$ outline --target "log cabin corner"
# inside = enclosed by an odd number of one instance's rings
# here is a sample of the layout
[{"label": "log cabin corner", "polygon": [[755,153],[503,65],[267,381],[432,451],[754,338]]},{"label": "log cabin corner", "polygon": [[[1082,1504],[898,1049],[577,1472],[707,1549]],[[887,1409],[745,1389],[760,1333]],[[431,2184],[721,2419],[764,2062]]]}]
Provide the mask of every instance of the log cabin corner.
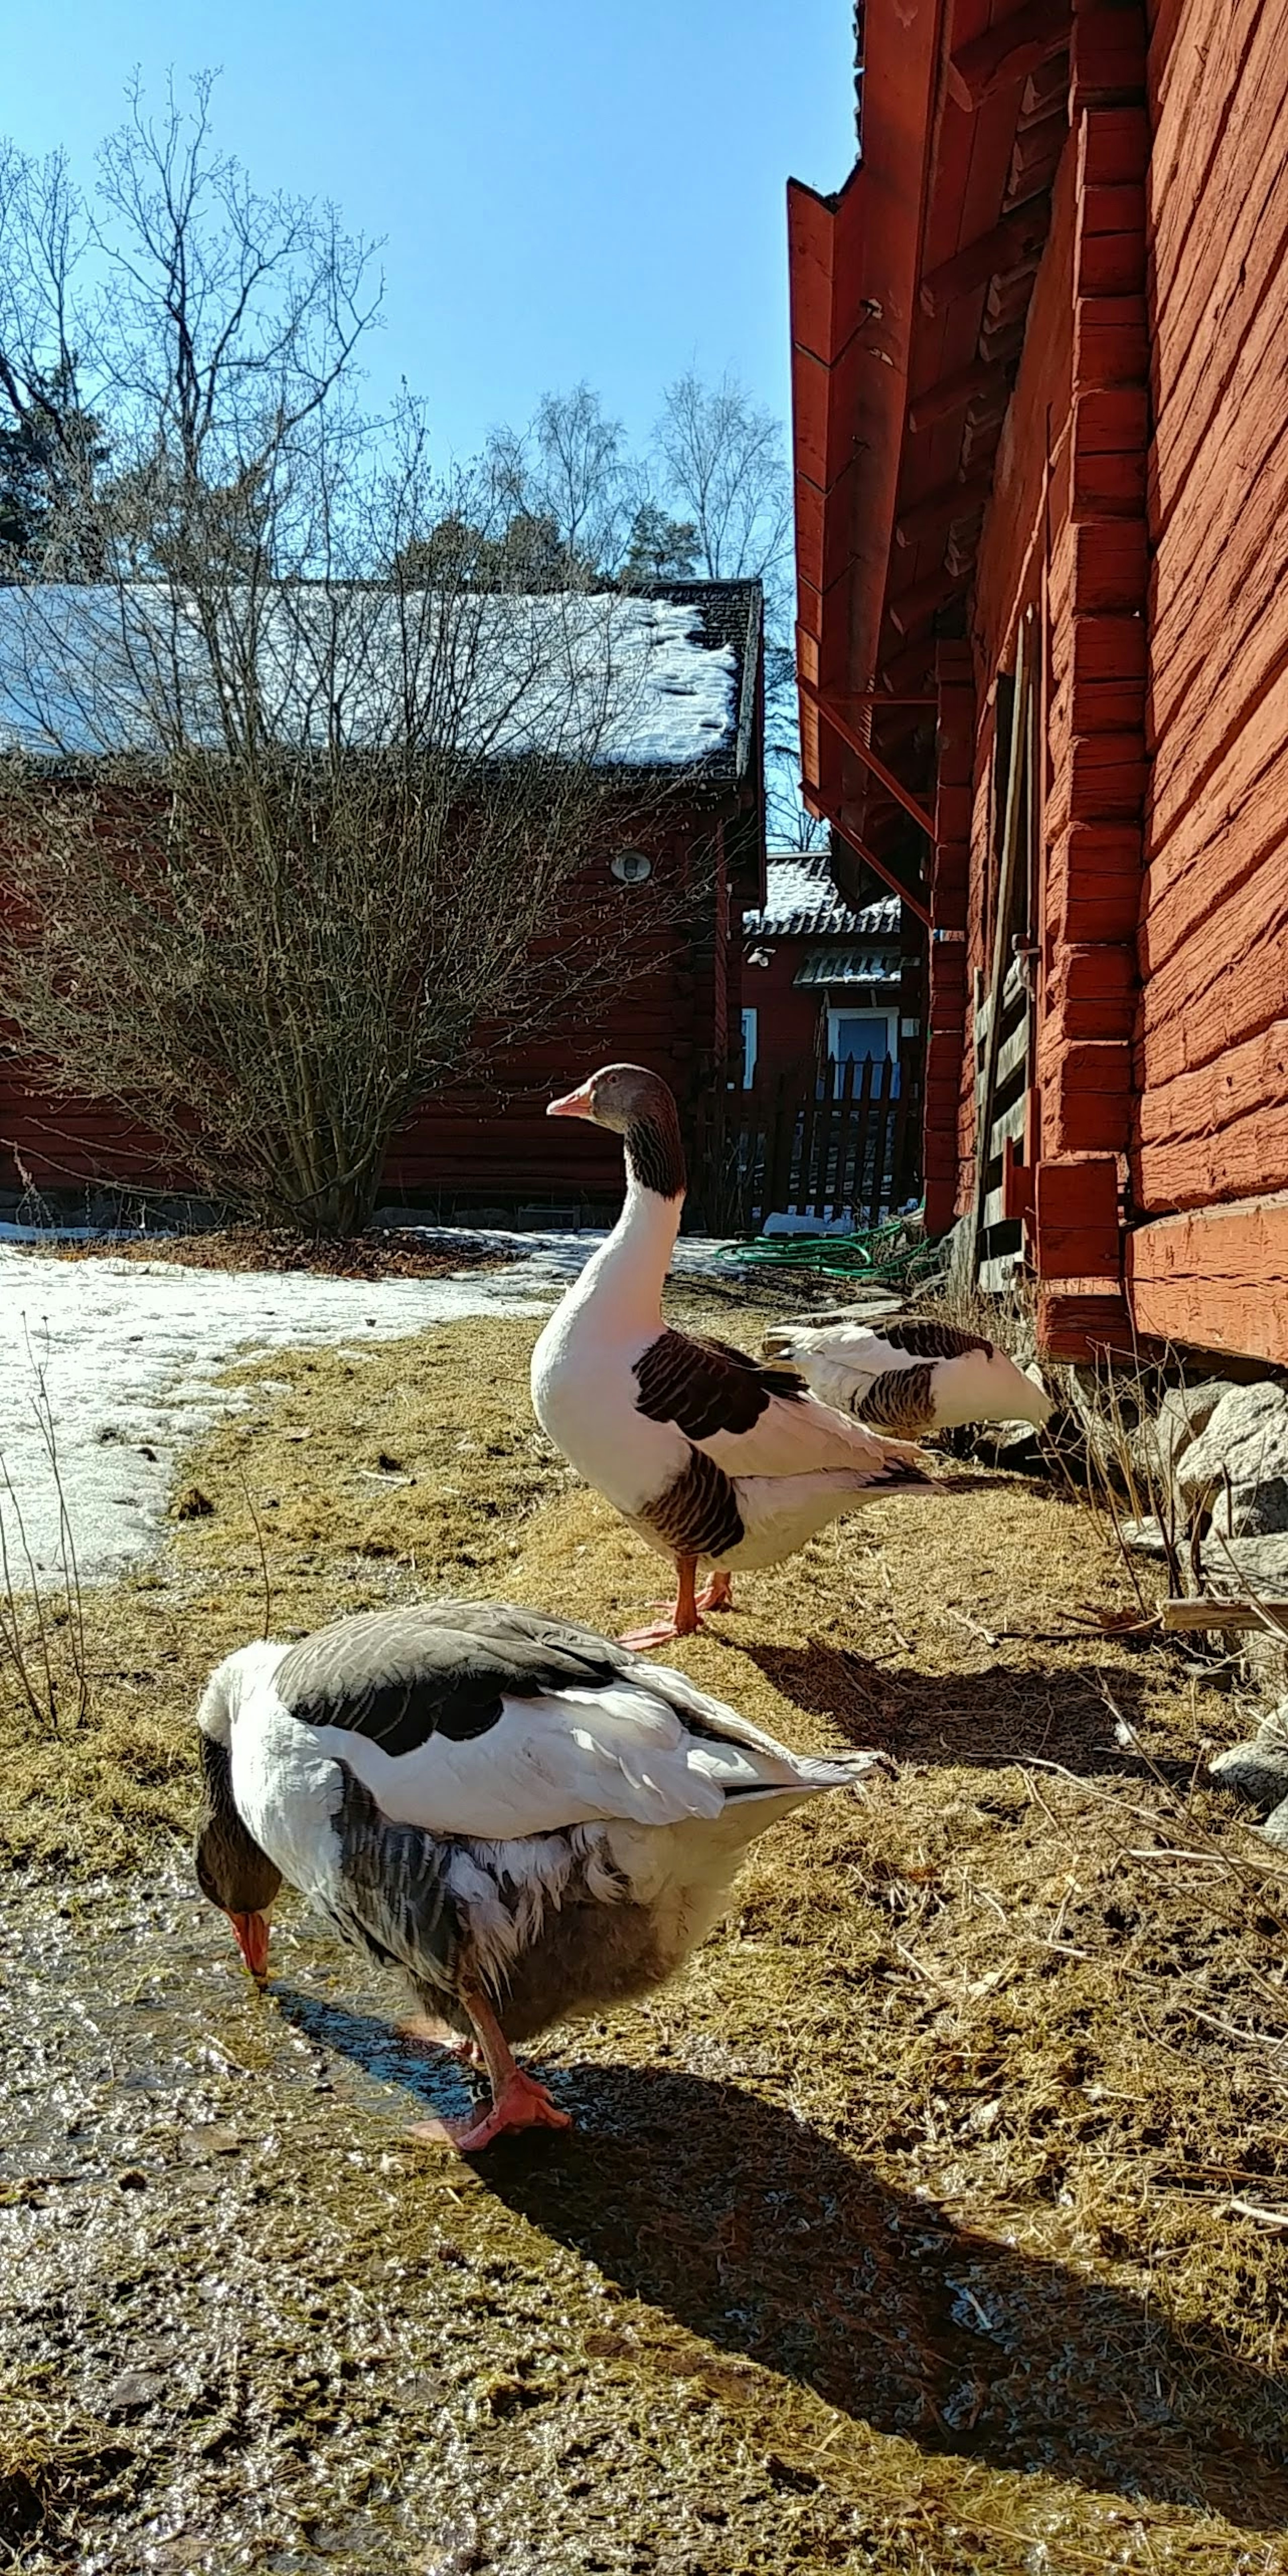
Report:
[{"label": "log cabin corner", "polygon": [[1274,350],[1288,321],[1288,178],[1281,145],[1288,78],[1288,0],[1238,0],[1214,18],[1199,0],[898,0],[872,0],[856,17],[860,159],[837,196],[789,186],[800,691],[805,802],[831,826],[839,880],[857,894],[877,874],[924,920],[928,986],[924,1141],[928,1227],[962,1224],[986,1289],[1021,1267],[1035,1284],[1042,1349],[1070,1360],[1157,1341],[1288,1364],[1288,595],[1279,579],[1288,535],[1288,478]]}]

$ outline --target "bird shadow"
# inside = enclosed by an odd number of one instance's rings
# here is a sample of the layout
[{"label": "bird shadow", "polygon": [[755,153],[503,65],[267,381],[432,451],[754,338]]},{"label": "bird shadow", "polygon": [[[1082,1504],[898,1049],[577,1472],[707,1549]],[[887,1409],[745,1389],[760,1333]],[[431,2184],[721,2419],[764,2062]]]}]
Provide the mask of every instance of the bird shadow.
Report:
[{"label": "bird shadow", "polygon": [[[1120,1718],[1133,1736],[1143,1724],[1146,1700],[1144,1680],[1128,1669],[1092,1661],[1042,1670],[1001,1662],[971,1673],[941,1675],[880,1663],[815,1639],[802,1649],[749,1643],[740,1648],[781,1695],[803,1711],[829,1718],[854,1746],[882,1750],[900,1762],[999,1767],[1031,1760],[1055,1763],[1082,1776],[1136,1767],[1131,1742],[1118,1732]],[[1191,1765],[1177,1766],[1187,1779]]]},{"label": "bird shadow", "polygon": [[[773,2396],[749,2364],[813,2392],[857,2427],[1001,2470],[1071,2480],[1086,2490],[1221,2514],[1244,2526],[1279,2531],[1288,2523],[1288,2382],[1251,2364],[1211,2325],[1169,2320],[1152,2279],[1138,2292],[961,2226],[931,2202],[887,2182],[811,2124],[753,2092],[683,2071],[574,2061],[547,2070],[578,2124],[566,2137],[541,2132],[499,2144],[474,2169],[496,2200],[594,2264],[615,2283],[727,2359],[641,2342],[633,2324],[594,2333],[593,2349],[708,2379],[715,2395],[746,2408]],[[460,2095],[459,2075],[405,2049],[374,2018],[279,1989],[282,2013],[310,2037],[442,2112],[447,2083]]]}]

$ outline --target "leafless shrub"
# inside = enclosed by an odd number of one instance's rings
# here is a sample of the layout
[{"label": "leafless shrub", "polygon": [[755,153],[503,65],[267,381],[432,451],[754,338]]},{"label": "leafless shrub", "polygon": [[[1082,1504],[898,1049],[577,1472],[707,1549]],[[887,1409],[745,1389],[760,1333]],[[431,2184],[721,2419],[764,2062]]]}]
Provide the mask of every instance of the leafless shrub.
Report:
[{"label": "leafless shrub", "polygon": [[[424,422],[410,403],[381,425],[356,413],[351,362],[380,302],[367,247],[342,235],[331,212],[258,196],[209,142],[207,83],[151,122],[140,101],[102,156],[103,202],[92,230],[100,290],[86,321],[113,469],[58,489],[39,558],[0,598],[0,648],[14,744],[1,779],[9,897],[0,934],[0,1007],[50,1089],[118,1104],[208,1196],[268,1221],[346,1233],[369,1216],[393,1131],[423,1099],[468,1067],[484,1022],[515,1036],[555,1018],[605,970],[627,978],[694,886],[632,891],[628,937],[605,856],[663,826],[687,755],[666,721],[666,607],[598,589],[572,562],[538,588],[523,549],[499,545],[496,482],[446,489],[430,469]],[[74,242],[42,230],[47,200],[26,202],[36,261],[58,278],[56,347],[66,347]],[[83,550],[93,530],[94,578],[61,581],[74,532]]]},{"label": "leafless shrub", "polygon": [[36,1560],[18,1492],[5,1456],[0,1451],[0,1663],[8,1664],[29,1714],[44,1726],[56,1727],[70,1711],[72,1724],[81,1725],[90,1706],[90,1679],[83,1594],[75,1539],[62,1476],[56,1422],[47,1381],[47,1362],[27,1336],[27,1349],[31,1375],[27,1398],[55,1499],[57,1516],[57,1570],[52,1581]]}]

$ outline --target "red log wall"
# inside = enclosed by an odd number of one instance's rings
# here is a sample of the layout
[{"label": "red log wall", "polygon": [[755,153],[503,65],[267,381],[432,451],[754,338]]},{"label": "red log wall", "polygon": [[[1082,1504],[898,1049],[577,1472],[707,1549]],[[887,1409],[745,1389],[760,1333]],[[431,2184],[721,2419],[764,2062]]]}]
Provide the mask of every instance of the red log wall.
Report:
[{"label": "red log wall", "polygon": [[1148,61],[1153,147],[1150,175],[1154,432],[1148,490],[1151,578],[1150,753],[1135,1062],[1139,1099],[1131,1162],[1137,1205],[1151,1219],[1130,1240],[1131,1299],[1140,1330],[1288,1361],[1288,1126],[1288,437],[1281,358],[1288,329],[1288,0],[1154,0]]},{"label": "red log wall", "polygon": [[[544,1103],[608,1060],[638,1060],[665,1075],[685,1109],[725,1066],[728,1032],[741,1027],[741,905],[758,890],[731,885],[722,845],[716,853],[714,888],[695,893],[689,913],[651,938],[649,967],[623,984],[614,980],[614,959],[606,956],[602,982],[573,1000],[561,1028],[508,1046],[503,1031],[485,1033],[488,1088],[460,1086],[417,1115],[395,1140],[384,1175],[388,1200],[440,1201],[440,1212],[521,1201],[616,1201],[621,1195],[621,1154],[616,1140],[580,1123],[547,1121]],[[40,1090],[16,1053],[0,1048],[0,1189],[63,1195],[80,1187],[187,1194],[194,1184],[143,1128],[101,1102],[52,1098]],[[665,891],[683,886],[696,861],[704,876],[710,863],[713,819],[705,812],[670,834],[657,850],[657,884]],[[632,889],[622,889],[622,904],[628,918]]]}]

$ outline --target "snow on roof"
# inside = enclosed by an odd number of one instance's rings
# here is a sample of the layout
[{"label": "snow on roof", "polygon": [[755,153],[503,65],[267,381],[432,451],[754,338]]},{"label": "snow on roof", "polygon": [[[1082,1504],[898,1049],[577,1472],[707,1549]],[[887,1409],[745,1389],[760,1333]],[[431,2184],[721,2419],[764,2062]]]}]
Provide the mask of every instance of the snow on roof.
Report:
[{"label": "snow on roof", "polygon": [[901,907],[896,895],[857,909],[847,906],[832,876],[828,853],[820,851],[769,855],[766,867],[767,897],[763,910],[744,916],[745,932],[758,936],[849,937],[888,939],[897,934]]},{"label": "snow on roof", "polygon": [[0,588],[0,748],[57,760],[221,744],[221,706],[239,707],[241,671],[253,670],[266,729],[278,742],[324,743],[336,729],[348,744],[379,749],[419,725],[427,742],[451,742],[477,756],[508,757],[531,751],[640,767],[731,766],[736,758],[743,674],[734,644],[712,635],[696,585],[684,599],[617,593],[396,593],[377,585],[298,585],[256,594],[245,588],[202,603],[159,582],[126,586],[46,584]]}]

